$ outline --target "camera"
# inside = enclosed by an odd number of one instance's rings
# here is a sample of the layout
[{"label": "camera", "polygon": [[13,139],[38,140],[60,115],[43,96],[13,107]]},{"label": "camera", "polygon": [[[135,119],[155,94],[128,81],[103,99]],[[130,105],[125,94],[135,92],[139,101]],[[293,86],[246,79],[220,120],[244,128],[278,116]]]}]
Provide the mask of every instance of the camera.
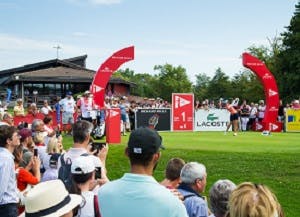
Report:
[{"label": "camera", "polygon": [[101,167],[96,167],[95,170],[95,179],[101,179]]},{"label": "camera", "polygon": [[36,156],[37,158],[38,154],[38,149],[36,148],[34,148],[34,156]]},{"label": "camera", "polygon": [[97,150],[95,154],[96,156],[102,148],[106,146],[106,143],[104,142],[94,142],[90,145],[92,146],[91,150],[92,152],[96,150]]},{"label": "camera", "polygon": [[60,137],[61,133],[60,131],[56,131],[56,138]]}]

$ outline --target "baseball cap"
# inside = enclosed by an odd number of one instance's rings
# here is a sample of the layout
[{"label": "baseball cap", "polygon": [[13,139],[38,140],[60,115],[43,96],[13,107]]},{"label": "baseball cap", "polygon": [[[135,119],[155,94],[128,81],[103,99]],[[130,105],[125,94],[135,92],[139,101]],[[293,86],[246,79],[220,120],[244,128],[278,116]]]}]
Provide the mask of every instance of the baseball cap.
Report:
[{"label": "baseball cap", "polygon": [[83,95],[87,95],[92,93],[91,92],[87,90],[88,91],[85,91]]},{"label": "baseball cap", "polygon": [[56,167],[58,163],[58,158],[59,160],[60,154],[58,153],[54,153],[52,154],[51,155],[49,160],[49,164],[50,168]]},{"label": "baseball cap", "polygon": [[95,165],[93,159],[89,156],[79,156],[79,157],[75,159],[72,163],[71,168],[71,173],[74,174],[85,174],[90,173],[94,171],[95,171]]},{"label": "baseball cap", "polygon": [[71,91],[67,91],[66,94],[68,96],[72,96],[72,92]]},{"label": "baseball cap", "polygon": [[20,130],[19,133],[19,134],[21,138],[21,140],[24,140],[28,137],[32,136],[32,131],[31,130],[27,128],[24,128]]},{"label": "baseball cap", "polygon": [[128,149],[129,153],[140,154],[144,154],[149,153],[153,154],[157,152],[160,149],[165,149],[165,148],[162,144],[162,139],[158,132],[154,130],[147,127],[140,127],[132,132],[129,138],[128,145]]}]

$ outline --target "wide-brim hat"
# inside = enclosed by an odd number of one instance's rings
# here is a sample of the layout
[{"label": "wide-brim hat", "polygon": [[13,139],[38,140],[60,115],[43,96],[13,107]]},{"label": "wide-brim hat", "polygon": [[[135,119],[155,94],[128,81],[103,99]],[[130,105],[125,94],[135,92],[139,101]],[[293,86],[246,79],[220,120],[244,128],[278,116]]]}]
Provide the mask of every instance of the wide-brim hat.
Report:
[{"label": "wide-brim hat", "polygon": [[77,206],[82,202],[82,196],[74,194],[69,194],[61,180],[57,179],[58,180],[52,180],[40,183],[35,185],[33,189],[29,191],[25,197],[25,216],[36,217],[56,217],[61,216],[69,212]]}]

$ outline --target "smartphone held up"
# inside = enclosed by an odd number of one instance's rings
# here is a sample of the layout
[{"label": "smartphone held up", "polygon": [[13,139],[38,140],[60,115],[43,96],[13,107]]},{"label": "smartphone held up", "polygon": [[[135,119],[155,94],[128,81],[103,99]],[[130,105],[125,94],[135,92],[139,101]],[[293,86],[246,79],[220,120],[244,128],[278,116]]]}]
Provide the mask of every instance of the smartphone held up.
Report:
[{"label": "smartphone held up", "polygon": [[34,148],[34,156],[37,157],[38,157],[38,149],[36,148]]},{"label": "smartphone held up", "polygon": [[93,153],[96,149],[96,152],[93,154],[98,155],[100,151],[100,150],[106,146],[106,143],[104,142],[94,142],[90,145],[92,146],[91,150]]}]

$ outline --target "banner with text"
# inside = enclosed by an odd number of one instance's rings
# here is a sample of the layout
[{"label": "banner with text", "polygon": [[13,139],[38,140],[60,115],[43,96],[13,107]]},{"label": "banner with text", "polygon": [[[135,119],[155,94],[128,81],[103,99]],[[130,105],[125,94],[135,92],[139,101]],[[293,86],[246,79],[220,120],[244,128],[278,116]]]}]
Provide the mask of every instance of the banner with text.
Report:
[{"label": "banner with text", "polygon": [[116,52],[111,56],[103,63],[102,63],[100,67],[94,76],[94,78],[91,85],[90,90],[93,93],[95,105],[99,106],[100,108],[104,107],[104,102],[105,90],[108,83],[112,74],[123,64],[134,59],[134,46],[131,46],[120,50]]},{"label": "banner with text", "polygon": [[172,107],[173,111],[172,116],[172,122],[173,130],[176,131],[192,131],[194,123],[193,119],[194,109],[194,96],[193,94],[185,93],[173,93],[172,96]]},{"label": "banner with text", "polygon": [[254,72],[260,80],[263,86],[265,95],[266,107],[265,111],[264,118],[262,121],[263,130],[276,131],[280,131],[281,125],[277,120],[278,115],[279,101],[279,93],[277,85],[275,78],[264,63],[264,62],[253,56],[248,53],[243,53],[243,65]]},{"label": "banner with text", "polygon": [[195,121],[194,130],[197,131],[225,131],[226,129],[227,124],[229,121],[230,113],[225,109],[211,109],[207,110],[201,109],[202,110],[197,110],[195,113]]},{"label": "banner with text", "polygon": [[136,128],[143,126],[146,126],[154,129],[158,131],[170,131],[171,129],[171,109],[138,109],[135,114],[135,124]]},{"label": "banner with text", "polygon": [[287,109],[286,114],[286,119],[285,117],[286,123],[286,131],[289,132],[300,132],[300,109]]}]

